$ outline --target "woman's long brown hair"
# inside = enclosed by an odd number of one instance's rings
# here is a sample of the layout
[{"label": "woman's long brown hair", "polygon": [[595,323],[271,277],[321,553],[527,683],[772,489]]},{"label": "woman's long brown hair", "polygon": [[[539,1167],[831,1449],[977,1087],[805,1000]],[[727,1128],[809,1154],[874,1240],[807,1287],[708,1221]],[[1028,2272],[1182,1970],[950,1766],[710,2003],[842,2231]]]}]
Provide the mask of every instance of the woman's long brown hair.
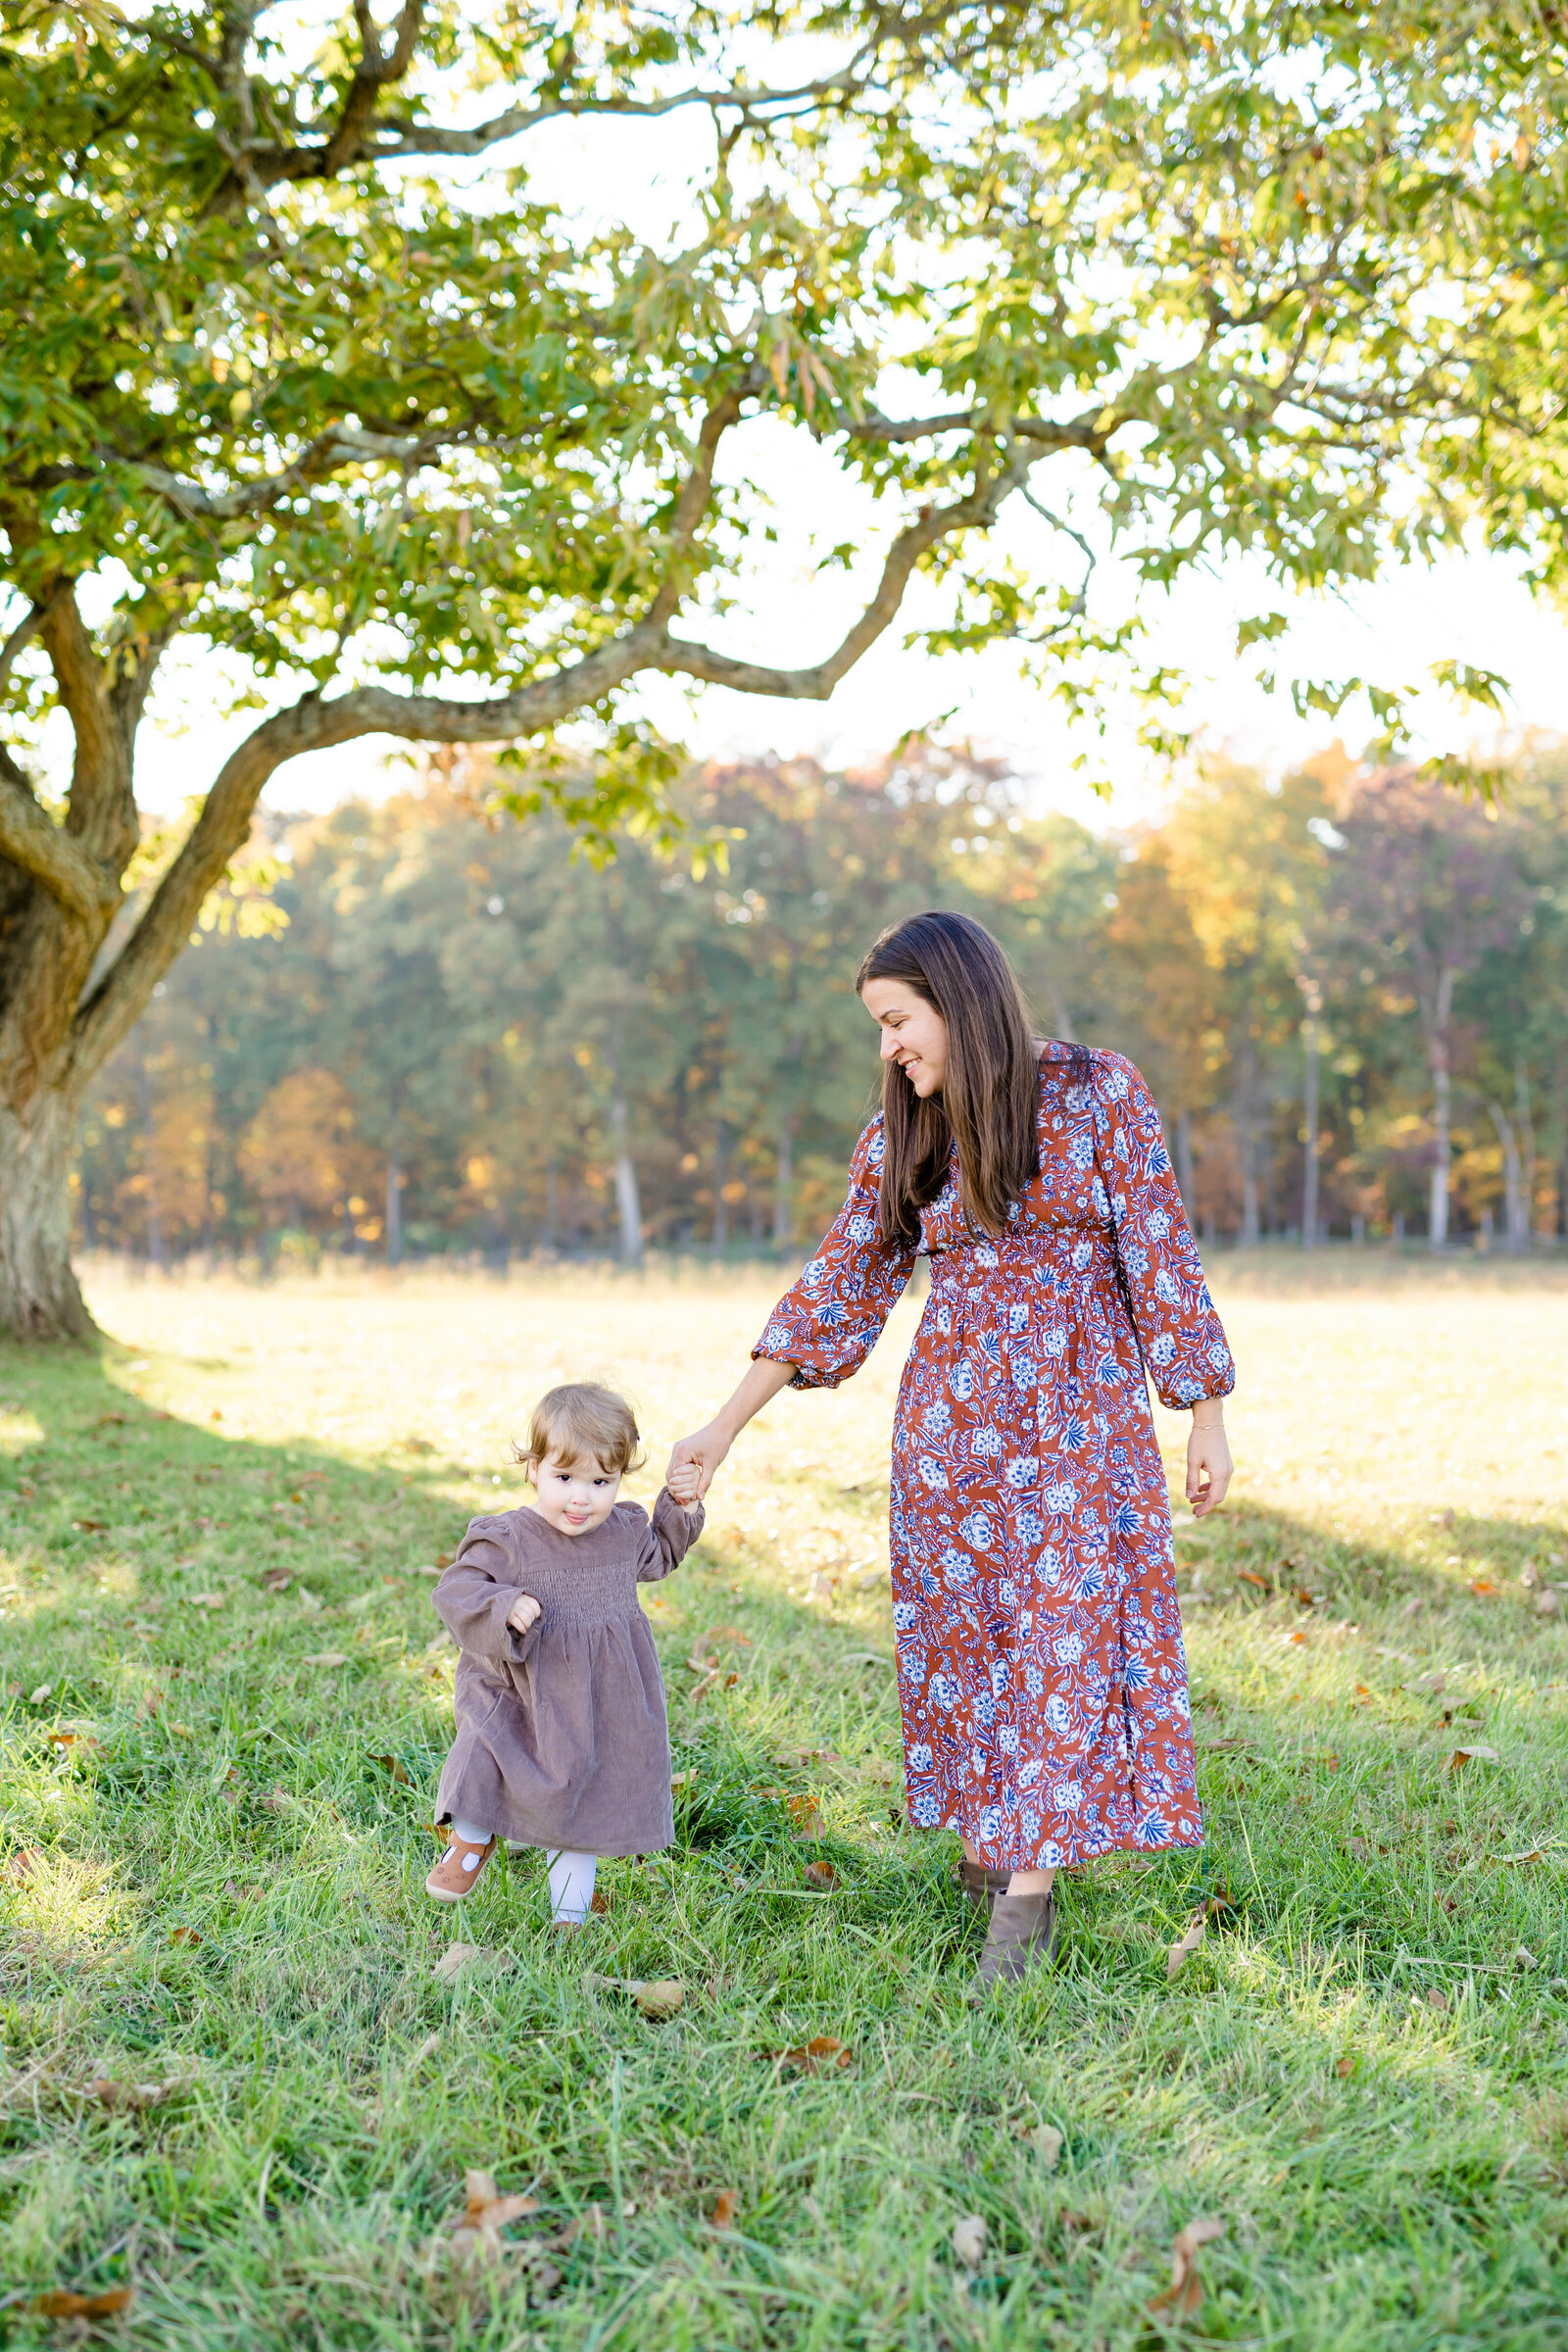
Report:
[{"label": "woman's long brown hair", "polygon": [[878,1230],[884,1241],[918,1241],[918,1208],[936,1198],[947,1180],[952,1144],[956,1142],[963,1213],[971,1226],[999,1236],[1039,1167],[1038,1136],[1040,1053],[1017,979],[1001,945],[983,926],[958,912],[929,911],[909,917],[884,931],[862,959],[856,986],[861,993],[870,980],[902,980],[936,1009],[948,1029],[947,1065],[941,1097],[921,1099],[897,1061],[883,1064],[882,1098],[887,1141],[878,1195]]}]

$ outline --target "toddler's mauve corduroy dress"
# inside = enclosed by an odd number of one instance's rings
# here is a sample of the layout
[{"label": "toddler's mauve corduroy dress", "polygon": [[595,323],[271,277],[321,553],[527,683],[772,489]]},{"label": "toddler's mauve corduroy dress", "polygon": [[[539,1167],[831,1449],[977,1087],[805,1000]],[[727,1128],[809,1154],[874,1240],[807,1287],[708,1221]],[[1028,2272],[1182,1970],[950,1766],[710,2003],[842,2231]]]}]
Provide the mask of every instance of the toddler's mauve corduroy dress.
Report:
[{"label": "toddler's mauve corduroy dress", "polygon": [[[1048,1045],[1042,1054],[1039,1118],[1041,1169],[1000,1240],[967,1229],[959,1202],[956,1152],[945,1191],[920,1216],[932,1286],[900,1390],[894,1430],[891,1521],[892,1588],[909,1815],[916,1825],[957,1828],[993,1869],[1066,1866],[1117,1848],[1160,1848],[1200,1843],[1184,1648],[1174,1586],[1168,1493],[1148,1400],[1144,1366],[1171,1407],[1228,1394],[1235,1377],[1146,1083],[1123,1056]],[[834,1386],[863,1362],[911,1271],[916,1250],[877,1241],[875,1197],[885,1142],[880,1114],[859,1139],[843,1212],[768,1323],[755,1353],[798,1365],[795,1386]]]},{"label": "toddler's mauve corduroy dress", "polygon": [[[435,1607],[462,1649],[455,1685],[456,1739],[439,1783],[436,1818],[466,1818],[514,1841],[609,1857],[651,1852],[667,1845],[673,1833],[666,1708],[651,1628],[637,1601],[637,1586],[670,1574],[702,1533],[703,1508],[682,1509],[665,1490],[656,1499],[653,1518],[638,1504],[618,1502],[599,1528],[575,1537],[557,1532],[536,1510],[524,1508],[473,1520],[434,1593]],[[525,1635],[507,1626],[507,1615],[522,1591],[541,1601],[542,1614]]]}]

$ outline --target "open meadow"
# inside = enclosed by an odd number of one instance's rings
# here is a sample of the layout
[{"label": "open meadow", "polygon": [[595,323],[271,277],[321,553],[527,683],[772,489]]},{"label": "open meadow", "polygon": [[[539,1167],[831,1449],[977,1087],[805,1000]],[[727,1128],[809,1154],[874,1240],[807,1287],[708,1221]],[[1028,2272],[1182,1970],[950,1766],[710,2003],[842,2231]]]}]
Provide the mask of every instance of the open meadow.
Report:
[{"label": "open meadow", "polygon": [[[0,2331],[24,2344],[82,2329],[142,2347],[561,2347],[563,2352],[1246,2344],[1323,2352],[1568,2346],[1568,1269],[1409,1262],[1339,1252],[1319,1263],[1220,1258],[1214,1286],[1242,1371],[1230,1417],[1239,1476],[1222,1520],[1178,1536],[1208,1842],[1200,1853],[1103,1864],[1063,1883],[1060,1967],[976,2006],[954,1841],[904,1827],[884,1531],[891,1398],[919,1303],[906,1299],[863,1374],[840,1392],[778,1398],[725,1465],[699,1551],[649,1602],[664,1662],[679,1781],[674,1849],[601,1870],[608,1908],[576,1937],[549,1935],[540,1863],[499,1860],[461,1913],[422,1894],[455,1658],[431,1611],[429,1570],[472,1515],[517,1494],[507,1443],[552,1379],[596,1373],[627,1388],[643,1413],[650,1501],[668,1446],[728,1390],[780,1284],[769,1272],[323,1275],[270,1285],[89,1271],[102,1351],[0,1349]],[[469,2171],[529,2204],[465,2252],[451,2235]],[[1172,2243],[1200,2216],[1223,2225],[1173,2297]],[[131,2297],[101,2319],[49,2316],[38,2297]],[[680,2005],[650,2017],[623,1985],[668,1981]],[[1159,1416],[1174,1477],[1184,1432]]]}]

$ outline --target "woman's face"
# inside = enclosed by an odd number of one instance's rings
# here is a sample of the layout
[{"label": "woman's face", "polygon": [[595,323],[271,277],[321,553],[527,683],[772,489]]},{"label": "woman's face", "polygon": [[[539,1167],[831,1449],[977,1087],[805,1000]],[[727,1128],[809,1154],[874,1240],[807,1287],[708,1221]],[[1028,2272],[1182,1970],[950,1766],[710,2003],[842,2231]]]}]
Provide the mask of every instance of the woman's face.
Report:
[{"label": "woman's face", "polygon": [[946,1073],[948,1046],[948,1027],[933,1005],[905,981],[874,978],[865,984],[861,1000],[880,1029],[880,1049],[883,1061],[897,1061],[904,1069],[916,1095],[924,1099],[941,1093]]}]

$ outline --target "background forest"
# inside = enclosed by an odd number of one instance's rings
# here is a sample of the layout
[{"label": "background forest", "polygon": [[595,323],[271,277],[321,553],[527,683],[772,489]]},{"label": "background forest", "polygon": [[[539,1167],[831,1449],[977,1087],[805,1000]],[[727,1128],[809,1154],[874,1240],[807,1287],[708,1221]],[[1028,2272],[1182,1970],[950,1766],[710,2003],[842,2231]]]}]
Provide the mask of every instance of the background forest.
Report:
[{"label": "background forest", "polygon": [[[1568,750],[1541,744],[1522,754],[1495,808],[1331,754],[1280,783],[1218,766],[1145,828],[1099,837],[1062,816],[1026,817],[1017,782],[999,766],[925,750],[872,771],[831,774],[804,761],[708,766],[682,792],[693,842],[722,843],[722,855],[662,858],[634,839],[597,869],[551,813],[520,824],[492,805],[488,766],[450,753],[397,796],[309,819],[268,816],[140,1023],[96,1083],[74,1184],[79,1240],[168,1261],[193,1250],[312,1258],[322,1248],[377,1253],[551,1250],[636,1257],[649,1247],[741,1254],[807,1244],[830,1215],[875,1083],[873,1038],[852,989],[858,956],[881,925],[925,904],[964,907],[993,926],[1016,960],[1044,1029],[1130,1053],[1155,1088],[1193,1216],[1205,1239],[1420,1237],[1520,1248],[1563,1239],[1568,1215]],[[156,837],[144,844],[145,891],[178,843]]]}]

